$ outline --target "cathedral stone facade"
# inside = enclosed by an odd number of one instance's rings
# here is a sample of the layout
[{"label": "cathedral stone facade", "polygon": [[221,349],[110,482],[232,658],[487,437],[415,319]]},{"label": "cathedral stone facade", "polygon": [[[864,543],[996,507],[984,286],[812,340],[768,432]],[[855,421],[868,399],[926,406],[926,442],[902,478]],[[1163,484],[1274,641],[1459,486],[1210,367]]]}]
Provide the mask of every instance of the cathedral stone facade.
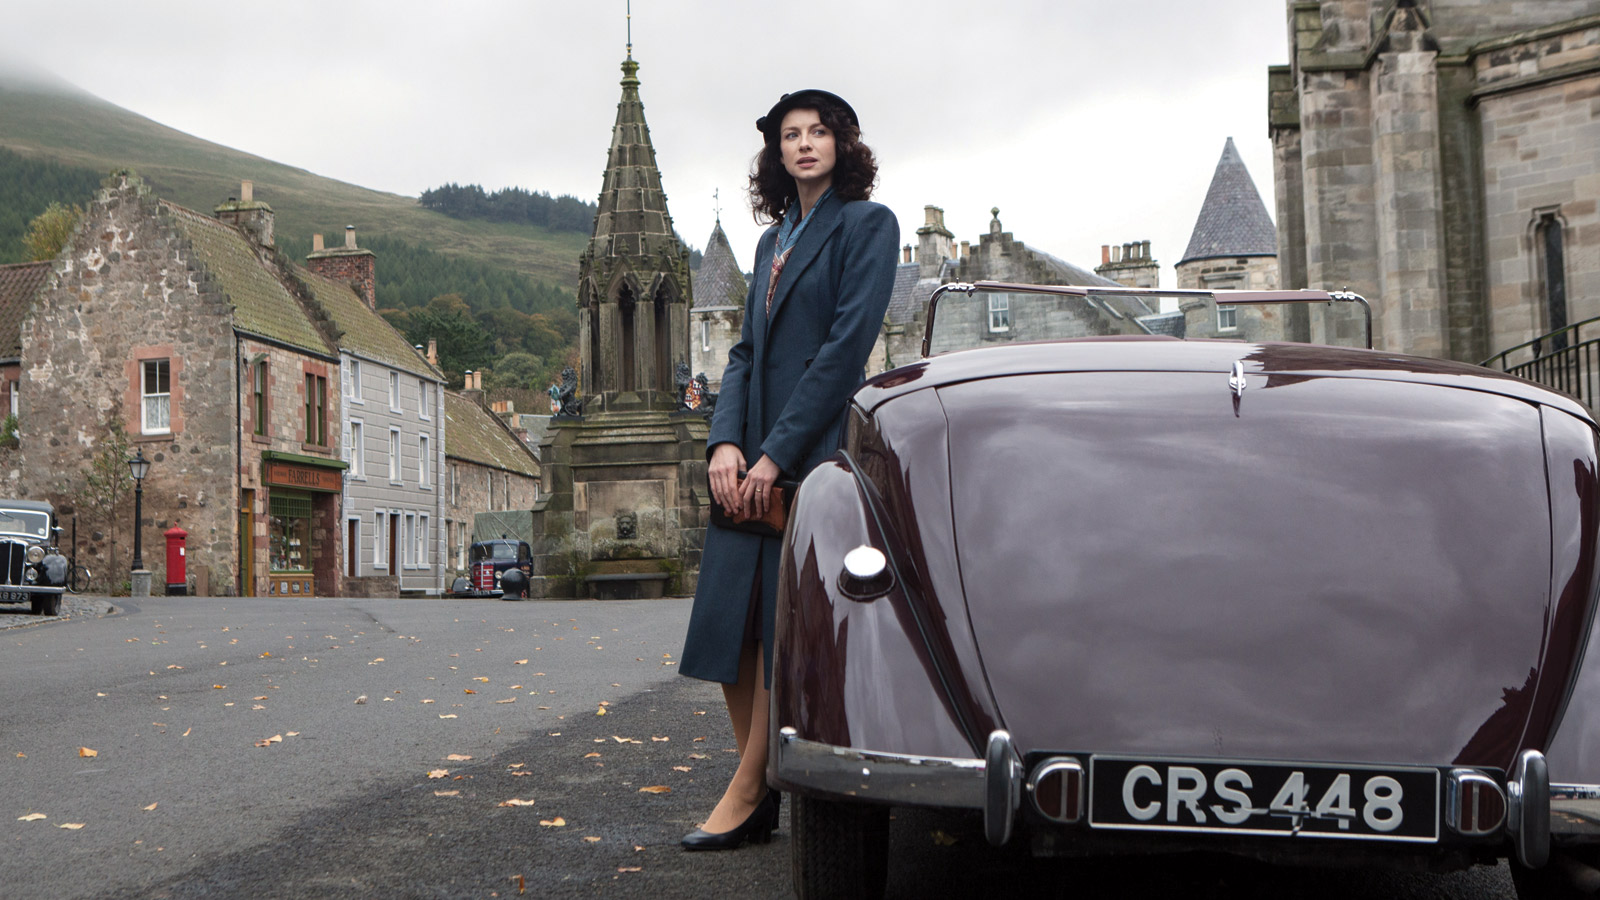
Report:
[{"label": "cathedral stone facade", "polygon": [[[1473,362],[1554,329],[1600,314],[1600,0],[1286,0],[1291,63],[1269,69],[1269,127],[1274,146],[1281,280],[1287,286],[1355,290],[1373,301],[1375,347]],[[1359,343],[1363,326],[1357,310],[1311,308],[1308,337],[1321,343]]]}]

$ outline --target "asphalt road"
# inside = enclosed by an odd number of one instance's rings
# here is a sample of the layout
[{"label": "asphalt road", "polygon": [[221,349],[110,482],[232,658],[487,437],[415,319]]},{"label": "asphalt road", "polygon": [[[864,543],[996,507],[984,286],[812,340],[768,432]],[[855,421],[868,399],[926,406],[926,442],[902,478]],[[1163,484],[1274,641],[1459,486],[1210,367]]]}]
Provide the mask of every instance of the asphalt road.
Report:
[{"label": "asphalt road", "polygon": [[[787,822],[772,845],[716,854],[684,854],[676,843],[713,805],[737,761],[717,687],[677,676],[674,665],[689,611],[687,600],[560,603],[440,600],[303,600],[148,598],[100,618],[86,613],[44,624],[1,607],[0,641],[0,897],[65,898],[281,897],[285,898],[591,896],[677,898],[789,896]],[[1080,862],[1043,861],[987,848],[972,817],[898,810],[891,831],[890,897],[1018,896],[1255,898],[1507,898],[1515,896],[1504,866],[1444,875],[1295,870],[1196,856]]]}]

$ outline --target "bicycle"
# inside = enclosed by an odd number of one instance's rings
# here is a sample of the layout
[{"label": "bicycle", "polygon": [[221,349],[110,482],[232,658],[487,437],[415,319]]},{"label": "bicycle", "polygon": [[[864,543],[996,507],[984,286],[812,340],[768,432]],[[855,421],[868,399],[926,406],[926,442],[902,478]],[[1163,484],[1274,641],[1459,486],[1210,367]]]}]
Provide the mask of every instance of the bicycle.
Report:
[{"label": "bicycle", "polygon": [[68,591],[73,594],[80,594],[89,589],[91,582],[92,574],[88,568],[79,564],[73,564],[71,568],[66,586]]}]

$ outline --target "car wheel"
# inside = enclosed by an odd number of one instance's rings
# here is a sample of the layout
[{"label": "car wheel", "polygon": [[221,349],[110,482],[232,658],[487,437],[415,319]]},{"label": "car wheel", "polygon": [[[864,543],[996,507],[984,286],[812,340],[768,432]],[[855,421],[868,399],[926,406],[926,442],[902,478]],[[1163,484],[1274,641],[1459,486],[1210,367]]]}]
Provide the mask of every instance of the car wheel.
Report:
[{"label": "car wheel", "polygon": [[31,599],[32,612],[36,615],[47,616],[54,616],[59,615],[61,599],[60,594],[40,595],[35,594]]},{"label": "car wheel", "polygon": [[1593,848],[1585,848],[1580,852],[1566,853],[1559,850],[1552,852],[1550,862],[1538,869],[1528,869],[1515,860],[1511,861],[1512,876],[1519,900],[1576,900],[1600,897],[1600,852]]},{"label": "car wheel", "polygon": [[876,900],[884,895],[887,873],[889,807],[826,800],[792,794],[791,815],[792,844],[791,855],[793,885],[799,900],[845,899],[854,900]]}]

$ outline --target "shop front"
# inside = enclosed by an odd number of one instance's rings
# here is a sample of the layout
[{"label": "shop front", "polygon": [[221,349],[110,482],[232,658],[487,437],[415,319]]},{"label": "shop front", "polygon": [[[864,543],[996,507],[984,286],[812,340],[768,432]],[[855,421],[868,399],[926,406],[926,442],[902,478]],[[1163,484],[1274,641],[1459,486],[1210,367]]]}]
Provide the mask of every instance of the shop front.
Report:
[{"label": "shop front", "polygon": [[345,462],[283,453],[263,453],[263,482],[267,489],[267,596],[297,597],[337,595],[340,553],[338,520]]}]

